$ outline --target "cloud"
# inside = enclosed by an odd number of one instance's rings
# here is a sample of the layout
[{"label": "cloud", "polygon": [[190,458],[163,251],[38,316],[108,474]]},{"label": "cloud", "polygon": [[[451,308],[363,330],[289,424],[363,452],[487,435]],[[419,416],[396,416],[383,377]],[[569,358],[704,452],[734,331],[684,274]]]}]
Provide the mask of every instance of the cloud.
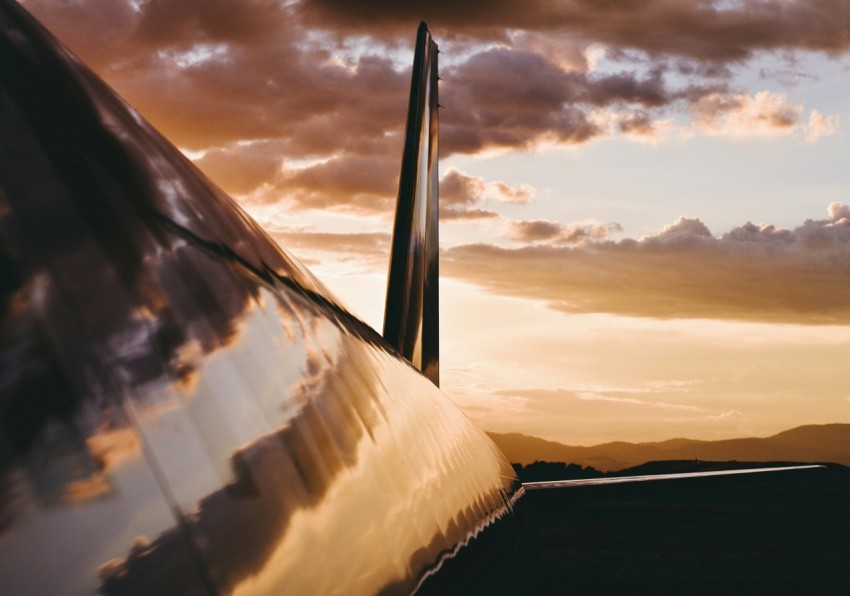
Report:
[{"label": "cloud", "polygon": [[565,70],[544,55],[521,49],[499,47],[477,52],[461,63],[446,69],[441,89],[443,105],[448,107],[441,114],[441,144],[446,155],[502,148],[527,148],[543,142],[563,144],[580,144],[609,133],[591,114],[598,108],[627,109],[637,107],[644,109],[639,114],[623,121],[633,132],[640,125],[645,133],[651,128],[651,116],[647,109],[659,110],[681,102],[693,104],[707,97],[725,97],[729,92],[724,84],[688,85],[678,89],[668,89],[664,79],[665,68],[658,66],[651,68],[647,75],[631,72],[597,75],[591,73]]},{"label": "cloud", "polygon": [[554,244],[574,244],[589,240],[597,241],[606,238],[613,232],[622,230],[620,225],[614,224],[601,225],[597,224],[574,224],[563,227],[560,223],[543,220],[534,220],[532,221],[519,221],[511,222],[509,237],[526,243],[547,242]]},{"label": "cloud", "polygon": [[510,203],[524,204],[532,201],[536,194],[535,190],[531,185],[523,184],[517,187],[510,186],[506,183],[499,181],[491,183],[491,189],[498,200]]},{"label": "cloud", "polygon": [[[579,313],[606,313],[655,318],[699,318],[815,324],[845,324],[850,318],[850,207],[841,203],[831,203],[827,220],[809,220],[791,231],[749,222],[715,238],[699,219],[681,218],[655,235],[634,240],[583,242],[570,247],[547,243],[512,249],[483,244],[459,246],[445,251],[441,272],[498,293],[544,301],[553,309]],[[557,237],[556,225],[515,224],[514,232],[528,239],[550,241]]]},{"label": "cloud", "polygon": [[219,58],[179,68],[166,55],[158,60],[158,67],[116,78],[119,90],[129,95],[142,112],[181,146],[196,150],[241,141],[277,139],[286,141],[285,154],[290,158],[330,155],[344,151],[362,155],[386,152],[394,134],[398,153],[402,143],[400,135],[404,118],[406,78],[386,59],[369,56],[361,57],[352,68],[332,62],[327,55],[299,47],[230,47]]},{"label": "cloud", "polygon": [[435,0],[424,5],[382,1],[352,4],[341,0],[306,0],[300,9],[310,22],[371,32],[380,31],[389,38],[403,34],[414,21],[425,20],[432,24],[442,37],[464,36],[485,39],[503,39],[507,30],[519,30],[562,35],[572,40],[599,42],[613,47],[638,50],[654,56],[666,55],[679,56],[701,61],[729,62],[746,60],[756,52],[786,49],[812,50],[834,54],[847,51],[850,41],[846,33],[850,19],[850,6],[840,0],[741,0],[733,5],[709,0],[674,2],[663,0],[612,3],[593,0],[531,0],[520,4],[506,0],[465,3]]},{"label": "cloud", "polygon": [[[733,138],[767,137],[792,134],[799,131],[804,132],[804,140],[809,143],[815,142],[821,137],[835,134],[840,126],[840,116],[836,114],[825,116],[817,110],[812,110],[807,123],[802,122],[803,104],[791,102],[785,94],[766,91],[761,91],[752,95],[730,91],[719,85],[711,86],[693,86],[676,91],[663,98],[666,104],[681,100],[686,103],[693,119],[692,126],[703,134]],[[675,126],[669,121],[654,119],[652,114],[644,110],[622,114],[615,120],[620,131],[635,138],[656,139],[665,132],[688,133],[681,125]]]},{"label": "cloud", "polygon": [[840,117],[837,113],[826,117],[820,112],[812,109],[808,123],[805,128],[805,135],[804,140],[809,143],[813,143],[823,136],[829,136],[836,133],[839,129],[840,125]]},{"label": "cloud", "polygon": [[662,68],[654,68],[648,78],[641,79],[634,73],[621,73],[594,78],[585,78],[583,82],[585,97],[581,98],[593,105],[604,106],[617,102],[636,104],[646,107],[658,107],[668,103],[674,98],[666,91]]},{"label": "cloud", "polygon": [[135,31],[138,38],[154,45],[169,43],[185,44],[200,41],[222,41],[240,43],[255,43],[257,39],[274,35],[284,27],[287,13],[281,4],[264,0],[217,0],[212,3],[201,0],[184,0],[175,3],[169,0],[148,0],[139,7],[140,18]]},{"label": "cloud", "polygon": [[103,76],[120,68],[144,68],[149,61],[149,57],[136,51],[133,42],[133,32],[138,22],[138,15],[129,2],[106,0],[84,0],[80,2],[57,2],[49,0],[27,0],[21,3],[64,42],[83,58],[88,64]]},{"label": "cloud", "polygon": [[828,207],[828,212],[831,222],[838,224],[843,221],[841,220],[850,219],[850,205],[845,205],[839,202],[832,202]]},{"label": "cloud", "polygon": [[390,252],[391,234],[379,232],[349,233],[325,233],[306,230],[278,229],[271,228],[270,232],[273,238],[281,245],[299,255],[313,255],[317,253],[332,254],[334,260],[339,263],[351,262],[361,266],[365,269],[376,268],[381,269],[386,267]]},{"label": "cloud", "polygon": [[509,147],[519,148],[528,147],[542,140],[551,140],[562,143],[581,143],[601,133],[600,129],[590,121],[584,111],[569,103],[580,96],[578,84],[570,75],[538,54],[501,48],[496,48],[475,54],[462,64],[448,69],[444,74],[441,103],[448,107],[441,115],[441,147],[448,153],[471,153],[490,148]]},{"label": "cloud", "polygon": [[[629,437],[631,441],[657,440],[659,435],[664,437],[681,436],[684,428],[697,435],[734,434],[737,429],[728,427],[735,422],[733,418],[747,415],[738,412],[732,413],[721,398],[718,404],[710,399],[696,400],[690,395],[675,389],[657,392],[639,383],[635,386],[598,388],[580,386],[566,387],[519,387],[487,392],[491,405],[489,409],[474,406],[470,409],[484,420],[487,425],[499,430],[512,431],[516,428],[522,428],[524,432],[574,445],[593,445]],[[504,424],[504,410],[509,408],[513,426]],[[714,394],[719,388],[701,385],[700,389]]]},{"label": "cloud", "polygon": [[799,87],[802,82],[815,82],[820,79],[817,75],[790,69],[781,69],[759,68],[759,76],[761,79],[768,80],[772,79],[787,87]]},{"label": "cloud", "polygon": [[336,46],[319,32],[307,30],[296,18],[292,6],[258,0],[247,3],[223,0],[212,5],[195,0],[188,2],[151,1],[135,6],[132,2],[90,0],[72,4],[34,0],[25,5],[150,120],[179,146],[195,150],[226,147],[234,142],[284,140],[279,149],[290,158],[333,154],[344,150],[361,154],[384,151],[388,132],[397,134],[400,149],[409,73],[375,51],[341,63],[329,49]]},{"label": "cloud", "polygon": [[618,125],[619,129],[626,134],[640,136],[655,136],[655,127],[650,116],[645,112],[634,112],[625,115],[619,120]]},{"label": "cloud", "polygon": [[230,193],[239,194],[247,194],[261,186],[262,184],[276,181],[282,172],[282,162],[279,143],[258,141],[244,144],[233,144],[208,150],[199,158],[193,161],[219,185]]},{"label": "cloud", "polygon": [[[708,85],[669,91],[664,84],[664,55],[699,61],[742,60],[758,50],[803,48],[842,53],[850,46],[845,34],[850,10],[844,3],[827,1],[769,2],[745,0],[732,7],[703,0],[681,4],[658,0],[620,3],[615,10],[591,0],[571,0],[555,3],[533,0],[522,5],[496,0],[469,6],[441,1],[414,7],[398,3],[373,2],[352,6],[332,0],[306,0],[285,4],[256,0],[246,3],[224,0],[209,6],[199,0],[178,3],[156,0],[141,3],[95,0],[70,3],[30,0],[25,5],[51,27],[178,145],[197,150],[223,147],[237,141],[287,140],[280,150],[289,157],[382,153],[388,134],[400,135],[409,74],[386,58],[384,43],[410,43],[410,22],[431,16],[440,39],[501,39],[503,46],[475,52],[444,70],[443,155],[501,147],[522,148],[544,141],[579,144],[606,133],[588,115],[587,106],[625,105],[658,108],[683,100],[693,102],[713,91]],[[590,77],[589,47],[603,48],[613,58],[632,48],[650,55],[648,75],[626,72]],[[679,62],[679,70],[705,77],[727,76],[721,66]],[[623,122],[629,133],[649,133],[649,114]],[[352,53],[345,40],[361,32],[368,36],[369,49]]]},{"label": "cloud", "polygon": [[692,246],[697,243],[712,239],[714,239],[710,231],[705,224],[698,219],[694,218],[689,218],[682,216],[674,223],[664,227],[657,235],[645,237],[641,241],[648,246],[660,246],[665,245]]},{"label": "cloud", "polygon": [[279,185],[279,190],[294,200],[298,206],[316,209],[339,208],[368,214],[393,212],[399,174],[399,164],[397,158],[345,154],[309,167],[284,170]]},{"label": "cloud", "polygon": [[626,407],[627,412],[637,413],[640,409],[673,410],[694,412],[703,410],[702,407],[657,400],[659,392],[665,399],[674,399],[679,396],[676,390],[661,392],[648,387],[628,388],[585,388],[569,389],[565,388],[551,389],[538,388],[505,390],[495,391],[496,395],[521,397],[527,409],[535,409],[552,414],[558,411],[579,414],[579,408],[592,412],[592,405],[579,402],[606,402]]},{"label": "cloud", "polygon": [[556,65],[564,71],[588,72],[591,68],[586,49],[585,44],[573,43],[563,38],[529,31],[515,31],[511,38],[511,44],[514,49],[526,51],[544,56],[546,60]]},{"label": "cloud", "polygon": [[801,104],[791,103],[784,94],[762,91],[752,95],[729,93],[714,93],[704,96],[692,104],[695,126],[706,134],[734,137],[765,136],[793,132],[797,124],[803,108]]},{"label": "cloud", "polygon": [[475,209],[459,210],[450,208],[441,210],[440,215],[440,221],[478,220],[486,220],[497,219],[501,217],[498,212],[484,209]]},{"label": "cloud", "polygon": [[498,213],[481,208],[481,205],[489,199],[513,203],[526,203],[531,201],[535,194],[535,189],[528,185],[512,186],[502,181],[485,182],[484,178],[466,175],[455,168],[450,168],[442,179],[440,185],[440,220],[463,220],[492,219],[500,217]]},{"label": "cloud", "polygon": [[[811,111],[807,124],[800,121],[803,108],[779,93],[763,92],[750,95],[729,89],[727,62],[742,61],[758,50],[816,49],[839,54],[850,46],[845,34],[850,7],[831,1],[767,2],[747,0],[721,10],[707,0],[679,4],[660,0],[619,3],[615,11],[592,0],[532,1],[521,6],[501,0],[468,5],[438,0],[416,8],[399,3],[373,2],[353,6],[331,0],[303,0],[291,3],[221,0],[211,5],[198,0],[184,2],[83,0],[72,3],[30,0],[24,3],[178,146],[202,154],[197,163],[229,192],[246,195],[264,187],[266,200],[288,199],[293,208],[332,208],[367,214],[390,212],[395,192],[409,80],[409,65],[393,59],[410,41],[411,23],[429,17],[440,41],[464,47],[441,71],[441,157],[500,149],[521,150],[545,144],[578,145],[610,135],[614,126],[634,139],[659,139],[670,126],[663,113],[688,108],[697,128],[709,134],[729,136],[765,135],[803,131],[808,143],[838,130],[838,117]],[[490,180],[477,202],[445,209],[446,220],[496,218],[482,201],[529,202],[535,189]],[[595,58],[602,53],[629,66],[622,72],[595,71]],[[669,70],[708,81],[675,86]]]},{"label": "cloud", "polygon": [[561,225],[555,222],[539,220],[534,221],[522,221],[512,222],[511,227],[511,235],[516,239],[525,242],[533,242],[543,240],[551,240],[561,233]]},{"label": "cloud", "polygon": [[440,197],[441,205],[449,208],[468,207],[483,201],[486,190],[486,184],[482,178],[466,175],[455,168],[450,168],[443,177],[440,184]]}]

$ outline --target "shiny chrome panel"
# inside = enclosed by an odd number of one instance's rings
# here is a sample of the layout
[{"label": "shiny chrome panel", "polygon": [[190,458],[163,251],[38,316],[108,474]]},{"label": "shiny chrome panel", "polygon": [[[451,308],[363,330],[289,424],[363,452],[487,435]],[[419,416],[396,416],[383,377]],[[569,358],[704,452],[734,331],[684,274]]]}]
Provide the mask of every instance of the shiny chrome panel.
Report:
[{"label": "shiny chrome panel", "polygon": [[425,378],[371,329],[348,314],[302,266],[274,245],[259,227],[14,2],[0,1],[0,385],[0,584],[4,593],[249,593],[406,592],[438,585],[439,576],[463,578],[472,547],[491,534],[510,546],[518,535],[513,503],[521,488],[504,456]]},{"label": "shiny chrome panel", "polygon": [[435,384],[439,387],[439,319],[438,218],[439,212],[438,131],[438,49],[425,24],[421,22],[417,37],[395,221],[385,311],[384,338]]}]

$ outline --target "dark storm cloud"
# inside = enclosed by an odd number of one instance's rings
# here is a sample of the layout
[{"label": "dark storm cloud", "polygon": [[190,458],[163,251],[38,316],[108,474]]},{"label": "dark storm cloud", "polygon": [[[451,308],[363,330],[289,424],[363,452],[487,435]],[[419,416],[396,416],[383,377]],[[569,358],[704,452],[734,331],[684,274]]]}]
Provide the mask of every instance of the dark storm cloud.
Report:
[{"label": "dark storm cloud", "polygon": [[470,153],[496,147],[523,148],[544,140],[575,144],[582,143],[608,132],[589,117],[589,108],[619,105],[635,105],[647,108],[659,108],[680,101],[695,102],[706,96],[726,90],[722,85],[690,86],[677,90],[667,90],[661,68],[655,69],[645,78],[631,71],[598,77],[576,71],[566,71],[540,54],[506,48],[495,48],[475,54],[464,62],[445,71],[441,102],[448,108],[442,114],[442,144],[447,153]]},{"label": "dark storm cloud", "polygon": [[102,2],[91,0],[72,5],[38,0],[25,5],[108,81],[177,145],[196,150],[247,140],[284,139],[288,156],[325,155],[337,151],[374,152],[388,131],[400,132],[404,116],[405,97],[409,74],[396,69],[388,59],[366,54],[347,65],[334,60],[322,40],[308,40],[310,33],[293,17],[291,10],[274,2],[171,2],[149,1],[136,12],[128,2]]},{"label": "dark storm cloud", "polygon": [[656,107],[669,103],[671,99],[666,91],[663,78],[663,72],[660,68],[654,70],[647,79],[640,80],[632,73],[622,73],[587,81],[586,90],[588,102],[595,105],[608,105],[613,102],[622,102],[639,104],[645,107]]},{"label": "dark storm cloud", "polygon": [[300,9],[310,22],[329,24],[372,33],[380,29],[387,36],[399,36],[420,20],[426,20],[438,34],[496,39],[501,31],[513,29],[561,34],[591,42],[600,42],[614,47],[636,49],[651,55],[673,55],[708,61],[726,62],[743,60],[760,50],[790,50],[797,49],[841,53],[850,48],[850,5],[842,0],[741,0],[731,5],[709,0],[693,0],[686,2],[670,0],[562,0],[558,2],[535,0],[519,3],[508,0],[487,0],[469,3],[446,0],[434,0],[427,3],[410,3],[376,0],[366,3],[352,3],[341,0],[305,0]]},{"label": "dark storm cloud", "polygon": [[[624,133],[652,136],[660,113],[685,106],[701,130],[722,134],[738,125],[740,130],[793,130],[802,111],[782,106],[775,96],[757,102],[715,81],[726,72],[724,60],[742,60],[758,49],[819,49],[840,53],[848,43],[848,4],[825,1],[789,2],[744,0],[735,7],[717,11],[709,1],[677,2],[666,0],[607,2],[575,0],[554,3],[537,0],[521,4],[499,0],[471,4],[437,0],[421,7],[385,2],[349,4],[318,0],[287,4],[269,0],[164,1],[83,0],[73,3],[45,0],[29,0],[25,4],[178,146],[204,153],[198,163],[229,192],[248,193],[266,185],[299,207],[319,208],[339,206],[370,213],[387,210],[395,196],[410,68],[391,61],[389,51],[407,43],[420,17],[428,18],[440,40],[467,39],[465,52],[444,67],[441,89],[441,156],[498,149],[525,149],[543,143],[580,144],[610,133],[611,121]],[[593,75],[584,48],[597,41],[606,45],[609,56],[642,55],[630,63],[636,70]],[[676,65],[696,77],[714,77],[711,82],[672,88],[665,73]],[[492,218],[492,211],[473,204],[445,209],[446,218]],[[595,117],[606,110],[631,114],[621,118]],[[499,47],[475,45],[484,38],[501,40]],[[515,201],[528,200],[520,186]]]},{"label": "dark storm cloud", "polygon": [[[580,242],[573,247],[539,244],[511,249],[482,244],[457,247],[446,251],[440,272],[479,285],[495,293],[545,301],[554,309],[569,312],[595,312],[658,318],[704,318],[811,324],[846,324],[850,317],[850,207],[833,202],[827,220],[810,220],[790,231],[767,225],[744,224],[716,238],[699,219],[681,218],[657,234],[638,240]],[[557,239],[559,232],[551,222],[524,222],[527,239]]]},{"label": "dark storm cloud", "polygon": [[296,47],[232,46],[202,47],[183,53],[161,52],[158,65],[141,72],[120,73],[116,81],[145,116],[164,129],[179,145],[194,149],[246,140],[287,139],[287,156],[325,155],[342,150],[363,153],[381,149],[382,140],[388,132],[399,133],[404,119],[406,75],[396,71],[388,60],[371,56],[363,56],[351,67],[333,62],[320,52]]},{"label": "dark storm cloud", "polygon": [[567,73],[538,54],[499,48],[475,54],[464,63],[445,72],[441,102],[448,108],[442,112],[441,146],[449,152],[471,153],[492,147],[527,147],[545,136],[563,142],[580,143],[602,132],[596,125],[590,122],[583,111],[565,103],[580,93]]},{"label": "dark storm cloud", "polygon": [[277,34],[285,28],[286,12],[281,3],[270,0],[181,0],[177,2],[170,0],[149,0],[140,4],[140,19],[136,27],[136,36],[155,45],[170,44],[184,44],[200,41],[222,41],[242,43],[255,43],[258,37]]},{"label": "dark storm cloud", "polygon": [[[303,27],[294,9],[259,1],[247,6],[221,0],[208,10],[195,3],[147,2],[137,11],[120,2],[103,4],[94,0],[73,6],[42,1],[26,4],[87,60],[93,63],[138,109],[180,146],[195,150],[215,147],[228,154],[234,141],[282,140],[281,149],[288,158],[337,155],[341,152],[373,155],[399,152],[408,78],[407,67],[397,68],[388,59],[367,53],[344,65],[332,55],[335,42]],[[605,132],[588,118],[588,108],[620,103],[657,107],[682,99],[681,93],[666,89],[661,68],[643,76],[629,71],[595,78],[579,71],[568,71],[539,52],[498,48],[477,53],[444,72],[441,148],[444,156],[497,147],[527,147],[543,139],[566,143],[581,143]],[[115,19],[115,26],[106,26],[103,14]],[[244,181],[229,189],[245,187]],[[526,39],[526,47],[537,47]]]}]

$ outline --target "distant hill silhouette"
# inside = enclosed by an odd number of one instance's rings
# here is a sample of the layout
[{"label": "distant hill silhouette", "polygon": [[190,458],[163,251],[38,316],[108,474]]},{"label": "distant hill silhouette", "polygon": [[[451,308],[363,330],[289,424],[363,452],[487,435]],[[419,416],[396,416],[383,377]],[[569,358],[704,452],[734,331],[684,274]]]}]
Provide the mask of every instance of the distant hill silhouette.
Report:
[{"label": "distant hill silhouette", "polygon": [[602,471],[612,471],[635,466],[651,461],[662,460],[763,461],[830,462],[850,466],[850,424],[833,424],[800,426],[766,438],[747,438],[712,441],[702,441],[678,438],[660,442],[635,443],[614,442],[591,446],[571,446],[517,433],[487,433],[512,463],[528,464],[535,461],[566,462],[592,467]]}]

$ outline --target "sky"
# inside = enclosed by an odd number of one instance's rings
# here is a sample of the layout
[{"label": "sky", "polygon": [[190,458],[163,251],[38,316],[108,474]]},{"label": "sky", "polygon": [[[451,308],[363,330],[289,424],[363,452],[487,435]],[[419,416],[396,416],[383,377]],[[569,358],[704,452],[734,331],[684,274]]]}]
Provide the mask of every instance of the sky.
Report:
[{"label": "sky", "polygon": [[764,436],[801,425],[850,421],[850,171],[845,162],[850,152],[850,4],[842,0],[504,0],[411,2],[316,0],[25,0],[24,5],[263,225],[271,235],[315,272],[353,312],[380,331],[415,29],[425,19],[440,47],[441,295],[441,387],[475,422],[489,431],[525,433],[570,444]]}]

